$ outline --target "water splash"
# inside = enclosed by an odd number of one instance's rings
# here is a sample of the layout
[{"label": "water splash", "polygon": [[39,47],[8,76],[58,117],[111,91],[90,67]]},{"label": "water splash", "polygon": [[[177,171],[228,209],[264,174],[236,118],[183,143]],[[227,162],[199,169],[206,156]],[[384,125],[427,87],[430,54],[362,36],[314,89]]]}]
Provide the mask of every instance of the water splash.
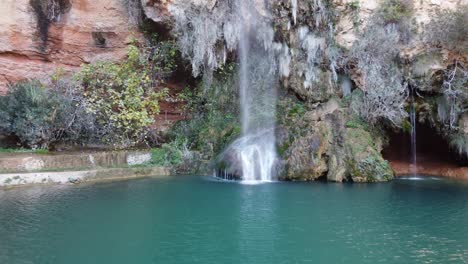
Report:
[{"label": "water splash", "polygon": [[233,156],[233,157],[230,161],[230,167],[222,172],[217,176],[229,179],[240,179],[244,182],[249,183],[270,182],[274,180],[274,166],[277,158],[274,137],[274,129],[267,129],[254,134],[249,133],[244,135],[232,143],[225,152]]},{"label": "water splash", "polygon": [[[242,132],[241,137],[231,144],[220,157],[229,164],[227,174],[248,183],[272,181],[275,176],[274,167],[277,158],[276,154],[275,137],[276,102],[277,66],[275,58],[275,52],[286,49],[279,45],[273,45],[272,34],[272,29],[267,27],[258,27],[257,24],[261,23],[258,18],[253,1],[245,1],[239,0],[240,10],[245,18],[242,22],[238,47],[239,73],[239,88]],[[225,177],[226,171],[217,176]]]},{"label": "water splash", "polygon": [[176,21],[174,31],[183,56],[191,60],[194,77],[201,73],[207,76],[226,62],[226,52],[237,50],[239,86],[241,131],[241,137],[234,142],[218,157],[216,167],[216,175],[221,178],[243,180],[249,182],[257,182],[272,181],[275,177],[276,150],[275,143],[275,119],[277,94],[276,90],[280,75],[286,77],[290,75],[291,51],[286,43],[280,43],[274,42],[275,32],[272,25],[272,18],[267,4],[256,0],[245,0],[219,1],[216,5],[209,7],[197,4],[193,1],[187,0],[177,0],[171,5],[170,10]]}]

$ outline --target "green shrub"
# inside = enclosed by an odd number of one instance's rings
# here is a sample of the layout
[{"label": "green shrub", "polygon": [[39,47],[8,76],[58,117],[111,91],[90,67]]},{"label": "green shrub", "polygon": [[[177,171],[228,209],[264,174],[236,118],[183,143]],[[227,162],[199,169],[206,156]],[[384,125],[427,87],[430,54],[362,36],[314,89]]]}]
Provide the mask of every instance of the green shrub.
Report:
[{"label": "green shrub", "polygon": [[47,149],[51,144],[73,138],[90,126],[85,122],[87,115],[80,106],[80,103],[75,101],[73,97],[68,94],[55,90],[46,88],[38,81],[19,82],[10,87],[6,96],[0,98],[0,132],[3,133],[17,136],[23,146],[34,149],[41,148]]},{"label": "green shrub", "polygon": [[360,6],[360,5],[359,1],[355,1],[357,0],[346,3],[346,8],[349,9],[354,10],[352,11],[359,10]]},{"label": "green shrub", "polygon": [[159,111],[159,100],[166,95],[167,89],[163,87],[164,79],[172,73],[176,51],[172,42],[159,42],[148,46],[138,47],[134,45],[129,45],[128,58],[119,64],[115,63],[104,62],[83,66],[81,71],[75,75],[74,82],[64,78],[60,70],[52,76],[48,88],[38,81],[21,82],[12,86],[5,97],[0,97],[0,133],[17,136],[23,147],[34,148],[48,148],[52,144],[60,142],[85,144],[90,143],[102,143],[116,147],[128,147],[145,141],[147,133],[155,122],[154,117]]},{"label": "green shrub", "polygon": [[367,123],[361,118],[357,116],[353,116],[353,119],[347,121],[346,123],[346,127],[349,128],[361,128],[367,131],[369,130],[369,127]]},{"label": "green shrub", "polygon": [[182,163],[183,159],[183,152],[179,149],[177,145],[173,143],[168,143],[170,144],[163,144],[161,148],[158,148],[152,149],[152,158],[151,163],[152,165],[165,166],[176,166]]},{"label": "green shrub", "polygon": [[180,98],[186,102],[186,112],[190,113],[188,120],[184,120],[177,123],[170,132],[172,140],[177,140],[181,138],[187,140],[187,147],[191,150],[201,152],[206,159],[210,159],[219,153],[240,135],[239,108],[238,104],[237,77],[235,67],[232,63],[224,66],[214,74],[213,80],[210,83],[210,87],[206,87],[202,84],[195,89],[187,89],[181,94]]},{"label": "green shrub", "polygon": [[0,148],[0,153],[29,153],[42,154],[46,154],[50,152],[46,149],[38,149],[34,150],[21,148]]},{"label": "green shrub", "polygon": [[300,117],[303,116],[306,111],[305,108],[304,104],[301,102],[296,102],[289,111],[289,116],[296,117],[296,116]]},{"label": "green shrub", "polygon": [[172,59],[175,55],[175,49],[165,50],[163,46],[138,49],[138,46],[130,45],[128,52],[128,58],[120,64],[105,62],[83,66],[81,72],[76,76],[84,93],[89,112],[96,115],[102,141],[107,144],[122,147],[128,147],[145,140],[148,129],[155,123],[154,117],[159,111],[159,100],[166,96],[168,90],[162,87],[163,80],[170,73],[174,66]]},{"label": "green shrub", "polygon": [[413,10],[413,0],[384,0],[380,6],[379,13],[383,19],[385,23],[398,23],[402,21],[411,17]]},{"label": "green shrub", "polygon": [[412,125],[406,118],[404,121],[403,119],[402,126],[402,131],[406,133],[411,133],[413,129]]}]

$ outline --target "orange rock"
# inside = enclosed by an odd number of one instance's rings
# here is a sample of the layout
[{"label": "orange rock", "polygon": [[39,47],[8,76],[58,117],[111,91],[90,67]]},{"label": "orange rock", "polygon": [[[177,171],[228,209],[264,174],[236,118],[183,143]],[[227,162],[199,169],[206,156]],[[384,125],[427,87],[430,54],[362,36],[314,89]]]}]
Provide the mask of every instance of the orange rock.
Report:
[{"label": "orange rock", "polygon": [[390,161],[391,166],[397,176],[401,176],[412,175],[416,170],[416,174],[420,175],[445,177],[464,180],[468,180],[468,167],[458,166],[445,162],[426,162],[419,164],[416,169],[408,162],[400,161]]},{"label": "orange rock", "polygon": [[30,5],[30,0],[5,0],[0,2],[0,93],[6,93],[8,83],[16,82],[20,80],[34,78],[43,79],[54,72],[58,67],[68,72],[76,71],[81,64],[102,60],[120,60],[126,55],[126,48],[132,38],[139,38],[140,34],[128,21],[128,17],[125,8],[119,0],[74,0],[71,7],[57,22],[50,25],[48,35],[48,39],[45,46],[38,34],[37,19],[33,9]]}]

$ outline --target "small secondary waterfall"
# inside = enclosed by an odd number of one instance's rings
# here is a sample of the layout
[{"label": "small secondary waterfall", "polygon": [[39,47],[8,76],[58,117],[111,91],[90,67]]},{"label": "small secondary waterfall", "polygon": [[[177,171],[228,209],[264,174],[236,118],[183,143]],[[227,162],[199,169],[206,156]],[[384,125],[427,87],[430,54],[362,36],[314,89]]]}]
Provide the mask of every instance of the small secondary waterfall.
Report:
[{"label": "small secondary waterfall", "polygon": [[411,127],[412,125],[411,134],[411,166],[412,174],[415,175],[417,174],[417,162],[416,135],[416,121],[417,123],[416,116],[416,106],[414,98],[414,89],[411,89],[411,102],[410,115]]}]

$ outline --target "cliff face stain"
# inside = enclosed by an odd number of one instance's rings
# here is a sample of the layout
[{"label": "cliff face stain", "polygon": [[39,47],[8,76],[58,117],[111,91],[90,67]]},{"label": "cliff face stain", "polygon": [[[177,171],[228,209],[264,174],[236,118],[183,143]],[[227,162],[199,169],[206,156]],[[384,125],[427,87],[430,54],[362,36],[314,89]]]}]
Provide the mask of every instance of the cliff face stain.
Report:
[{"label": "cliff face stain", "polygon": [[42,53],[46,52],[48,38],[49,36],[49,30],[50,26],[54,23],[59,22],[62,15],[69,11],[72,5],[70,0],[30,0],[30,4],[36,16],[37,22],[37,29],[38,37],[40,42],[39,49]]}]

